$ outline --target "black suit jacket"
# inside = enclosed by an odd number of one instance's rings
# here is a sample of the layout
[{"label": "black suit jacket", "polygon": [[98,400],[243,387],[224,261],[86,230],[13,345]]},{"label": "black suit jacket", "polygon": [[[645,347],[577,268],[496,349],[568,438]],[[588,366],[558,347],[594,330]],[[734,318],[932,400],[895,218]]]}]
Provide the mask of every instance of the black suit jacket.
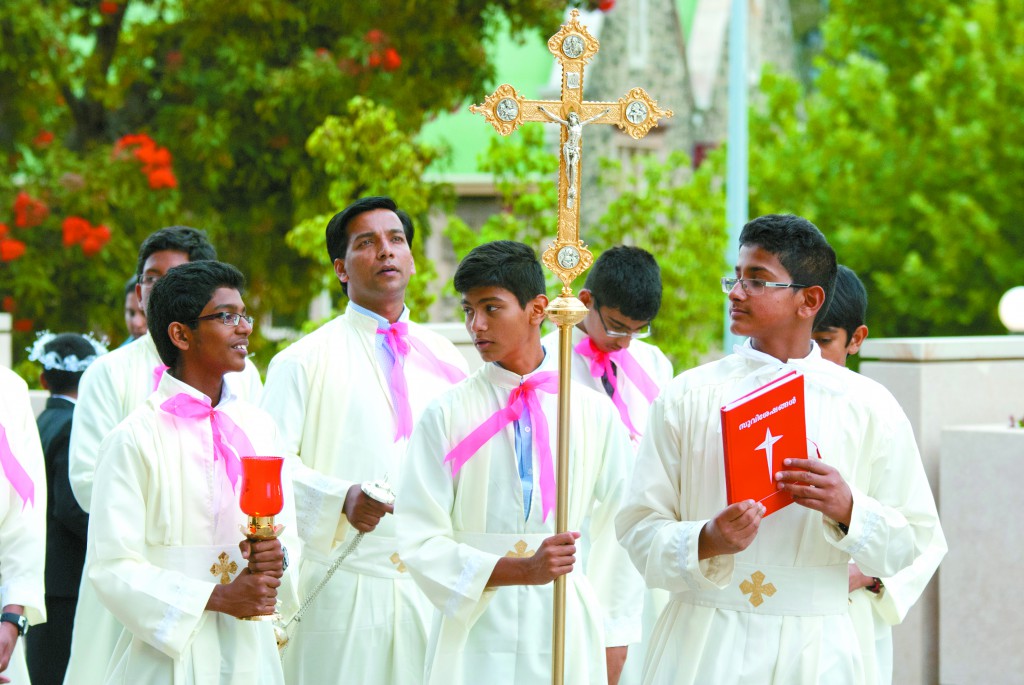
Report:
[{"label": "black suit jacket", "polygon": [[77,598],[85,559],[88,516],[79,506],[71,490],[68,469],[68,456],[74,404],[64,399],[50,397],[37,421],[45,459],[47,482],[47,524],[45,590],[47,596]]}]

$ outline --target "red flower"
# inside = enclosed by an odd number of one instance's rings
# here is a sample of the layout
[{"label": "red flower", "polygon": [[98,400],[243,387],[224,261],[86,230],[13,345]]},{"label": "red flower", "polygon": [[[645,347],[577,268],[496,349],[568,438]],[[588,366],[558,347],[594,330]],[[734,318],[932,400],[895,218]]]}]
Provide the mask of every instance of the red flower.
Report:
[{"label": "red flower", "polygon": [[385,42],[385,36],[383,32],[378,29],[371,29],[366,33],[364,38],[366,42],[375,45],[379,45]]},{"label": "red flower", "polygon": [[614,8],[615,0],[601,0],[598,4],[598,9],[603,12],[607,12]]},{"label": "red flower", "polygon": [[171,50],[166,53],[165,59],[165,63],[168,69],[173,71],[179,68],[183,62],[183,54],[178,50]]},{"label": "red flower", "polygon": [[102,1],[104,2],[100,2],[99,7],[100,12],[107,15],[111,15],[115,14],[119,11],[121,7],[119,3],[107,0]]},{"label": "red flower", "polygon": [[135,156],[147,166],[152,167],[157,167],[170,166],[172,162],[172,158],[170,152],[165,148],[152,146],[140,146],[134,151]]},{"label": "red flower", "polygon": [[0,306],[5,312],[12,313],[17,309],[16,302],[13,296],[8,295],[4,297]]},{"label": "red flower", "polygon": [[161,167],[148,172],[148,179],[150,188],[154,190],[164,188],[176,188],[178,184],[177,180],[172,170],[168,167]]},{"label": "red flower", "polygon": [[4,224],[0,223],[0,239],[1,239],[5,238],[9,230],[6,224]]},{"label": "red flower", "polygon": [[46,219],[49,214],[49,209],[46,204],[39,200],[34,199],[23,191],[18,193],[13,208],[15,215],[15,225],[20,228],[29,228],[40,225]]},{"label": "red flower", "polygon": [[388,47],[385,51],[383,57],[383,66],[384,70],[389,72],[397,70],[401,65],[402,61],[400,56],[394,48]]},{"label": "red flower", "polygon": [[127,134],[119,139],[114,145],[113,152],[116,157],[123,150],[132,146],[155,147],[155,142],[147,134]]},{"label": "red flower", "polygon": [[41,130],[33,140],[33,144],[37,147],[42,148],[48,146],[54,139],[54,135],[52,132],[45,130]]},{"label": "red flower", "polygon": [[70,247],[83,241],[89,234],[92,228],[88,221],[80,217],[71,216],[65,218],[62,224],[63,234],[63,243],[65,247]]},{"label": "red flower", "polygon": [[327,48],[321,47],[316,49],[315,53],[316,57],[325,60],[330,59],[331,55],[330,51]]},{"label": "red flower", "polygon": [[18,319],[13,322],[12,327],[14,331],[19,332],[27,333],[33,331],[33,323],[31,319]]},{"label": "red flower", "polygon": [[0,261],[9,262],[19,258],[24,254],[26,247],[25,243],[21,241],[12,239],[2,239],[0,242]]},{"label": "red flower", "polygon": [[372,68],[376,68],[380,66],[382,61],[382,54],[378,51],[374,51],[369,54],[368,61],[368,65]]}]

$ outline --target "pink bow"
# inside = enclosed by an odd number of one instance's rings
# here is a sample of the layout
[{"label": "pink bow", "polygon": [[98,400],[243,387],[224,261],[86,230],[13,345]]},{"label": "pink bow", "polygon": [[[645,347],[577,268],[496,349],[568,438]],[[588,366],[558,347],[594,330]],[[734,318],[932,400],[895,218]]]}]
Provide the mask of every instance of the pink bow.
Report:
[{"label": "pink bow", "polygon": [[155,391],[159,385],[161,379],[164,373],[168,370],[168,366],[163,364],[159,364],[153,368],[153,391]]},{"label": "pink bow", "polygon": [[638,437],[642,434],[635,428],[630,419],[628,409],[618,387],[618,380],[612,366],[613,361],[637,387],[650,404],[659,395],[659,389],[656,384],[643,369],[627,349],[621,349],[611,352],[606,352],[597,348],[589,337],[584,337],[574,348],[575,352],[588,359],[591,375],[596,378],[606,376],[613,390],[611,398],[618,411],[623,422],[633,435]]},{"label": "pink bow", "polygon": [[0,424],[0,465],[7,479],[23,502],[22,509],[29,504],[34,505],[34,484],[29,475],[18,461],[13,452],[7,439],[4,427]]},{"label": "pink bow", "polygon": [[508,403],[505,408],[498,410],[452,449],[445,457],[445,463],[451,462],[453,474],[457,474],[462,467],[479,449],[508,424],[520,418],[525,405],[529,409],[531,420],[535,425],[534,442],[538,450],[538,461],[544,521],[555,506],[556,498],[554,467],[550,447],[548,425],[537,395],[538,391],[554,394],[558,392],[558,372],[546,371],[534,375],[511,392]]},{"label": "pink bow", "polygon": [[223,411],[218,411],[212,407],[208,398],[199,399],[185,393],[180,393],[161,404],[161,409],[177,417],[195,419],[209,418],[211,422],[214,447],[214,459],[222,458],[226,472],[233,489],[241,473],[240,456],[255,455],[256,453],[251,443],[243,431]]},{"label": "pink bow", "polygon": [[437,358],[423,342],[408,334],[408,324],[404,322],[396,322],[387,329],[378,328],[376,332],[385,336],[385,342],[391,351],[395,359],[391,374],[390,385],[396,403],[397,423],[395,441],[410,437],[413,423],[407,383],[404,372],[404,362],[411,348],[416,350],[429,364],[437,375],[445,377],[452,384],[464,379],[465,375],[460,369]]}]

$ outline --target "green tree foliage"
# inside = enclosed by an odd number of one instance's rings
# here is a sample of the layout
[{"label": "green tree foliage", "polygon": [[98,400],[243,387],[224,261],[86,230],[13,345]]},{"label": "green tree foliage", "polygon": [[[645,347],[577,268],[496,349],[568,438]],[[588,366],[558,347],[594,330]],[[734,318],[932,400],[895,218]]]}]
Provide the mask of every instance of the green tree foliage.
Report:
[{"label": "green tree foliage", "polygon": [[[0,222],[10,226],[0,264],[0,296],[9,295],[23,327],[102,330],[119,335],[120,285],[132,270],[139,240],[154,229],[174,222],[208,229],[223,259],[238,264],[250,277],[249,303],[254,309],[299,310],[320,281],[324,267],[286,248],[283,237],[336,179],[317,178],[305,142],[315,128],[359,94],[391,108],[400,130],[415,132],[426,117],[482,95],[493,72],[483,45],[497,26],[508,25],[512,31],[557,25],[561,3],[551,0],[466,0],[458,3],[387,0],[357,2],[270,0],[4,0],[0,5]],[[72,215],[110,230],[108,241],[89,256],[60,250],[62,221]],[[12,225],[15,199],[22,190],[47,205],[48,219],[27,230]],[[162,158],[144,160],[131,149],[112,154],[123,135],[147,134]]]},{"label": "green tree foliage", "polygon": [[[664,287],[663,304],[654,324],[656,339],[652,339],[670,358],[678,370],[692,366],[720,337],[723,307],[718,278],[722,275],[725,240],[724,189],[720,181],[724,158],[718,150],[693,174],[686,154],[675,152],[662,162],[652,155],[638,159],[634,168],[625,173],[618,162],[599,160],[602,170],[595,191],[616,196],[596,225],[581,227],[581,236],[597,257],[606,248],[622,244],[638,245],[655,255],[661,268]],[[557,154],[544,146],[541,127],[525,126],[510,138],[494,141],[481,162],[481,168],[494,174],[504,210],[488,219],[478,232],[457,221],[450,222],[447,231],[457,255],[463,255],[475,246],[496,239],[518,239],[543,252],[557,233]],[[549,292],[557,292],[562,283],[549,274]],[[573,284],[576,292],[583,287],[585,274]],[[588,190],[583,188],[582,198],[585,203]]]},{"label": "green tree foliage", "polygon": [[825,45],[812,91],[806,94],[794,80],[769,73],[763,78],[764,106],[751,120],[751,215],[787,210],[807,216],[821,227],[835,247],[841,261],[860,273],[869,291],[869,316],[873,335],[931,335],[1003,332],[996,315],[997,298],[1008,288],[1020,283],[1024,269],[1024,233],[1020,229],[1020,191],[1024,174],[1024,1],[896,3],[842,0],[832,3],[823,31]]},{"label": "green tree foliage", "polygon": [[[439,151],[417,142],[399,127],[393,110],[358,96],[349,101],[345,116],[330,116],[309,137],[306,147],[318,172],[314,177],[330,179],[325,198],[313,197],[305,214],[317,212],[297,225],[287,236],[287,243],[301,254],[325,264],[331,262],[326,252],[325,229],[329,220],[338,210],[361,196],[389,194],[413,219],[417,232],[412,246],[418,270],[410,284],[407,300],[413,313],[422,316],[433,298],[426,288],[437,276],[432,264],[424,255],[425,228],[429,225],[429,211],[450,204],[453,198],[446,186],[424,180],[425,169],[438,157]],[[329,266],[324,268],[320,281],[323,286],[343,297],[333,270]],[[308,190],[297,193],[299,197],[307,196]]]}]

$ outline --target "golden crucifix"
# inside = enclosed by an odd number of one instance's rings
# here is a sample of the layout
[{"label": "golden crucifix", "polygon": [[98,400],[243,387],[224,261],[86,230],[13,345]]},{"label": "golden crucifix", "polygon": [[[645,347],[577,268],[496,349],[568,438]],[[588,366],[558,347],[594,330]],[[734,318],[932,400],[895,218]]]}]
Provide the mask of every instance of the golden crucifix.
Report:
[{"label": "golden crucifix", "polygon": [[[642,88],[634,88],[616,102],[589,102],[583,100],[583,69],[599,50],[599,42],[578,22],[579,12],[573,9],[569,20],[548,40],[548,48],[562,67],[561,99],[556,101],[526,100],[509,84],[500,85],[481,105],[472,105],[469,110],[483,115],[500,135],[509,135],[524,122],[558,123],[561,127],[558,224],[557,237],[544,252],[541,260],[563,283],[562,293],[549,304],[547,317],[559,327],[559,407],[557,437],[558,453],[556,475],[557,488],[556,533],[568,530],[568,494],[572,328],[586,317],[587,307],[572,294],[571,283],[593,264],[593,255],[579,237],[581,168],[583,127],[592,124],[614,124],[635,139],[644,137],[660,118],[673,116],[671,110],[662,110]],[[554,581],[554,597],[552,685],[563,685],[564,675],[566,578],[563,574]]]}]

